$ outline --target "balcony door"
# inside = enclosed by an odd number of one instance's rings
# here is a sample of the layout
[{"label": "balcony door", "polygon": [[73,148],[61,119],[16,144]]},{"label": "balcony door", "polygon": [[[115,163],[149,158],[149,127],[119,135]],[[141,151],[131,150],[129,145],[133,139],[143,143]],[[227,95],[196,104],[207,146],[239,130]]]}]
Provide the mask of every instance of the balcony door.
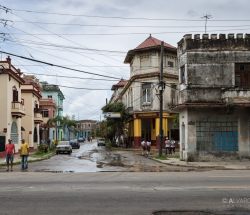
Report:
[{"label": "balcony door", "polygon": [[235,86],[240,87],[238,88],[250,89],[250,63],[238,63],[236,64],[235,65]]}]

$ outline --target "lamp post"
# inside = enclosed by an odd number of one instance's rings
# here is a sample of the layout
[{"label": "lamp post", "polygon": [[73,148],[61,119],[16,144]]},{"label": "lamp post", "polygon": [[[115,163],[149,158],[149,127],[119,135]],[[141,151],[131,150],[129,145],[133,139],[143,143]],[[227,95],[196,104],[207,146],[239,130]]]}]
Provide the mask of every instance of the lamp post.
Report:
[{"label": "lamp post", "polygon": [[159,110],[160,124],[160,136],[159,153],[159,157],[163,156],[162,155],[163,141],[163,93],[165,86],[163,79],[163,65],[164,47],[164,43],[162,40],[161,45],[160,62],[160,73],[159,86],[159,92],[160,106]]}]

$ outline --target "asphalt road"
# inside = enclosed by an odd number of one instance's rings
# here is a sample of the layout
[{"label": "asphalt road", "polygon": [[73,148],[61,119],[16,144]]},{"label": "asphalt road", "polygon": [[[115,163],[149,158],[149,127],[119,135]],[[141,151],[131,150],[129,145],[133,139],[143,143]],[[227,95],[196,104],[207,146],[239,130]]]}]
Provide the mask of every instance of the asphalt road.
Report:
[{"label": "asphalt road", "polygon": [[[43,215],[53,214],[67,215],[72,214],[76,215],[85,214],[99,214],[103,215],[108,214],[122,214],[126,215],[135,214],[151,214],[156,211],[173,210],[207,210],[224,211],[220,214],[226,214],[225,210],[237,210],[230,214],[238,214],[237,211],[241,211],[245,208],[250,209],[250,171],[245,171],[220,171],[198,172],[161,172],[155,173],[151,172],[141,173],[116,172],[78,173],[14,172],[4,173],[0,172],[0,214],[9,215],[32,215],[36,214]],[[250,212],[243,212],[240,214],[250,214]],[[170,214],[165,212],[160,214]]]},{"label": "asphalt road", "polygon": [[[30,163],[28,172],[63,172],[65,173],[70,172],[74,173],[95,172],[113,172],[117,171],[122,172],[151,172],[174,171],[186,171],[190,170],[190,168],[170,166],[156,162],[141,155],[140,151],[135,152],[131,151],[109,151],[104,148],[106,147],[97,147],[97,144],[94,140],[93,143],[82,143],[80,149],[73,149],[73,153],[70,155],[64,154],[56,155],[49,159],[38,162]],[[20,171],[20,165],[14,167],[14,171]],[[0,171],[4,171],[4,169],[0,169]]]}]

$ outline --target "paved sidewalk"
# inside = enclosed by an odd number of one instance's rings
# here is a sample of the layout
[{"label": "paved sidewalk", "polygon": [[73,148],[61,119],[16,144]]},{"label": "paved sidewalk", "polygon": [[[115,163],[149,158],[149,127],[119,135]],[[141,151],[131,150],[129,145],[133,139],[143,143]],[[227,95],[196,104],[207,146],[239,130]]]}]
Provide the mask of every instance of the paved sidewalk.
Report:
[{"label": "paved sidewalk", "polygon": [[162,160],[154,158],[153,159],[155,160],[162,163],[169,165],[179,166],[188,167],[207,168],[221,169],[232,170],[250,170],[250,160],[245,160],[239,161],[241,160],[225,161],[207,162],[190,162],[182,161],[177,158],[169,158],[166,160]]},{"label": "paved sidewalk", "polygon": [[[36,155],[35,156],[32,152],[29,156],[28,159],[29,162],[41,161],[42,160],[48,159],[55,154],[53,153],[55,152],[51,152],[40,156]],[[21,159],[19,154],[15,154],[14,157],[14,165],[19,164],[21,163]],[[0,166],[6,166],[6,159],[4,158],[0,158]]]}]

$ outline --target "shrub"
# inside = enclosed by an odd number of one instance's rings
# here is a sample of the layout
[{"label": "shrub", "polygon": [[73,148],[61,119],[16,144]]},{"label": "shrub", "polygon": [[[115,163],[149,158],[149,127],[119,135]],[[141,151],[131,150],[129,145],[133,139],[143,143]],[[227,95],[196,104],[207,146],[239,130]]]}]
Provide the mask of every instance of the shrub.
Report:
[{"label": "shrub", "polygon": [[42,153],[47,153],[49,148],[47,144],[40,144],[38,147],[38,151]]}]

